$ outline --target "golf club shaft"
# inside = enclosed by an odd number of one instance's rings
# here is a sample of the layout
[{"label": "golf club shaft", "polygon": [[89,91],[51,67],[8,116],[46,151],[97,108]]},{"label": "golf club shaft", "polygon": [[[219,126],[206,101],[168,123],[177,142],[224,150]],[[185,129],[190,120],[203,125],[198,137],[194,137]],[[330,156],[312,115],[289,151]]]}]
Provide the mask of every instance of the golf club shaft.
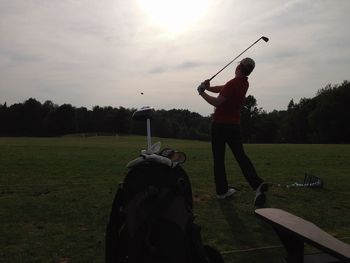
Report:
[{"label": "golf club shaft", "polygon": [[257,40],[242,52],[226,65],[214,75],[208,80],[210,81],[214,78],[227,67],[239,57],[254,45],[259,41],[262,39],[263,39],[266,43],[268,39],[265,37],[261,37]]},{"label": "golf club shaft", "polygon": [[151,127],[150,118],[147,118],[147,149],[150,150],[151,148]]}]

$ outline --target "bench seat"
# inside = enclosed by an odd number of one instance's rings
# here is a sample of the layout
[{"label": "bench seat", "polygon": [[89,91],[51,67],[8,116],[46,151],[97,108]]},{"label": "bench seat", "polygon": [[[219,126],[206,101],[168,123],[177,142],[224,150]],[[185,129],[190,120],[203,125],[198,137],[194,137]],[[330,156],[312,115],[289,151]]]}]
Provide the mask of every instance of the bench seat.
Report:
[{"label": "bench seat", "polygon": [[[314,224],[306,220],[280,209],[270,208],[255,209],[255,214],[264,221],[272,225],[287,251],[287,263],[320,262],[350,262],[350,245],[339,240],[329,234]],[[326,254],[308,255],[304,256],[304,243],[308,243]]]}]

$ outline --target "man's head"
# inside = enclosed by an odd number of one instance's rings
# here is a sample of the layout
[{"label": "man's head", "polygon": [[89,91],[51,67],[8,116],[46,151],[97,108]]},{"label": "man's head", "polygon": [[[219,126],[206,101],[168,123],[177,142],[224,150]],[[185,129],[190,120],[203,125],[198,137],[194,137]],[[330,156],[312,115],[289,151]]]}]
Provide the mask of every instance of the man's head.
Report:
[{"label": "man's head", "polygon": [[252,72],[255,67],[255,63],[254,60],[248,57],[240,61],[240,62],[237,68],[236,69],[236,73],[237,75],[237,70],[239,70],[241,74],[245,76],[249,76],[251,72]]}]

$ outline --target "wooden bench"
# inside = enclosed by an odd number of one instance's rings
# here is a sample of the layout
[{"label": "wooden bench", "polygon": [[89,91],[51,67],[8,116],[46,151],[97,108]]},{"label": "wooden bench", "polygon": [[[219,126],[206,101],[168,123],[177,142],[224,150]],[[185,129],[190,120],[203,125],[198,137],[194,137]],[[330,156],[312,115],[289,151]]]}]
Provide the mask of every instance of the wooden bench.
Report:
[{"label": "wooden bench", "polygon": [[[255,209],[255,214],[262,220],[271,224],[276,232],[287,251],[286,263],[319,262],[327,263],[336,262],[350,262],[350,245],[339,240],[325,232],[314,224],[310,222],[280,209],[268,208]],[[325,254],[304,255],[304,243],[308,243],[323,252]]]}]

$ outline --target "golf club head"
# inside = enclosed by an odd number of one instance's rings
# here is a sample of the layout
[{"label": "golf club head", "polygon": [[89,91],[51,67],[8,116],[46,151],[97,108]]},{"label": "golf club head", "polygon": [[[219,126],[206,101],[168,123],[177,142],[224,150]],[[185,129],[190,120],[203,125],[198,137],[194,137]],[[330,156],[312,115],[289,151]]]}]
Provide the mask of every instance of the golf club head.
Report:
[{"label": "golf club head", "polygon": [[268,40],[270,39],[264,36],[262,36],[261,39],[262,39],[266,42],[270,41]]},{"label": "golf club head", "polygon": [[152,114],[154,111],[155,110],[151,107],[147,106],[146,107],[142,107],[142,108],[138,110],[133,113],[132,118],[134,120],[146,120],[147,124],[147,151],[151,151],[152,150],[151,147],[151,124]]},{"label": "golf club head", "polygon": [[132,118],[134,120],[142,120],[151,119],[152,115],[152,114],[154,111],[155,110],[151,107],[147,106],[146,107],[142,107],[142,108],[138,110],[133,113]]}]

